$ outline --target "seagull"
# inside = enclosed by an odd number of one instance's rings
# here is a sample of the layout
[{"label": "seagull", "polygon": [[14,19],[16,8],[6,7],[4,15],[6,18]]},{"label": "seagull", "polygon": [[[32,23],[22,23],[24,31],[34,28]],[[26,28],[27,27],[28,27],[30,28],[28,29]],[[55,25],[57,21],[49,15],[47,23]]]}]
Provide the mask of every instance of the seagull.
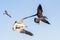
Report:
[{"label": "seagull", "polygon": [[34,35],[30,32],[24,29],[26,26],[23,22],[23,20],[18,21],[20,22],[15,21],[12,28],[14,31],[16,30],[21,33],[26,34],[32,36]]},{"label": "seagull", "polygon": [[7,11],[7,10],[4,11],[6,12],[2,14],[5,14],[11,18],[11,16]]},{"label": "seagull", "polygon": [[37,9],[37,13],[31,16],[26,17],[23,19],[25,19],[36,16],[39,18],[34,18],[34,22],[36,23],[40,23],[40,21],[44,22],[45,23],[50,24],[48,20],[46,19],[49,19],[45,16],[43,16],[42,12],[43,14],[43,10],[41,5],[40,3]]}]

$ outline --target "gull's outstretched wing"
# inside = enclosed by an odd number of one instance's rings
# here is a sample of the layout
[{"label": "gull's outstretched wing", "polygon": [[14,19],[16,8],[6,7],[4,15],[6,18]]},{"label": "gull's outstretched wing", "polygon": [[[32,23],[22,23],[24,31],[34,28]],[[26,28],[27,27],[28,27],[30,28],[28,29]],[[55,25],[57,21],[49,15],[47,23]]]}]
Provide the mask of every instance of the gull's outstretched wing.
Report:
[{"label": "gull's outstretched wing", "polygon": [[5,9],[5,13],[2,14],[5,14],[11,18],[11,16]]},{"label": "gull's outstretched wing", "polygon": [[50,24],[49,21],[48,21],[45,19],[40,20],[43,21],[45,23]]},{"label": "gull's outstretched wing", "polygon": [[28,31],[23,29],[20,33],[22,33],[32,36],[34,35],[32,33]]},{"label": "gull's outstretched wing", "polygon": [[44,16],[42,14],[43,10],[41,5],[40,3],[37,9],[37,16],[39,17]]},{"label": "gull's outstretched wing", "polygon": [[34,15],[23,18],[24,19],[25,19],[36,16],[36,14]]}]

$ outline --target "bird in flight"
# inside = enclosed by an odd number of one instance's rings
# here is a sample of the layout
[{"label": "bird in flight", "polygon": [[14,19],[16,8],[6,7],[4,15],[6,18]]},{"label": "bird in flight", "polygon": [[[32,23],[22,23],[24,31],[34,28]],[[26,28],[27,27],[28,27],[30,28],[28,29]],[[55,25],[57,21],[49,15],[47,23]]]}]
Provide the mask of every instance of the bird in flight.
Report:
[{"label": "bird in flight", "polygon": [[26,34],[32,36],[34,35],[30,32],[24,29],[25,26],[26,28],[26,26],[23,22],[24,19],[20,20],[19,22],[15,21],[12,28],[14,30],[16,30],[21,33]]},{"label": "bird in flight", "polygon": [[11,16],[7,11],[7,10],[4,11],[6,12],[2,14],[5,14],[11,18]]},{"label": "bird in flight", "polygon": [[45,22],[43,23],[51,24],[45,19],[49,19],[45,16],[43,16],[42,12],[43,14],[43,10],[41,5],[40,3],[37,9],[37,13],[31,16],[26,17],[23,19],[25,19],[36,16],[39,18],[34,18],[34,22],[36,23],[40,23],[40,21]]}]

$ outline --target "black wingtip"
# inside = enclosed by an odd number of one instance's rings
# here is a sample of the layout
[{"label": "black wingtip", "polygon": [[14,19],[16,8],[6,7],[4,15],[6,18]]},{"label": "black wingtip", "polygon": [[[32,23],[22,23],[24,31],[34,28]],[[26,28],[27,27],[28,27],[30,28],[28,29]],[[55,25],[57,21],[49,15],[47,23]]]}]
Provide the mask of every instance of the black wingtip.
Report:
[{"label": "black wingtip", "polygon": [[47,24],[50,24],[49,21],[46,20],[46,19],[42,19],[44,20],[40,20]]},{"label": "black wingtip", "polygon": [[13,18],[11,16],[8,17]]},{"label": "black wingtip", "polygon": [[51,23],[48,24],[51,25]]},{"label": "black wingtip", "polygon": [[50,25],[50,23],[48,21],[44,22]]},{"label": "black wingtip", "polygon": [[34,36],[32,35],[34,34],[30,33],[27,35]]},{"label": "black wingtip", "polygon": [[52,25],[48,22],[45,22],[50,25]]},{"label": "black wingtip", "polygon": [[39,4],[38,8],[40,8],[38,9],[42,8],[41,4]]},{"label": "black wingtip", "polygon": [[38,5],[41,6],[41,4]]},{"label": "black wingtip", "polygon": [[46,23],[50,25],[51,25],[49,21],[46,20]]}]

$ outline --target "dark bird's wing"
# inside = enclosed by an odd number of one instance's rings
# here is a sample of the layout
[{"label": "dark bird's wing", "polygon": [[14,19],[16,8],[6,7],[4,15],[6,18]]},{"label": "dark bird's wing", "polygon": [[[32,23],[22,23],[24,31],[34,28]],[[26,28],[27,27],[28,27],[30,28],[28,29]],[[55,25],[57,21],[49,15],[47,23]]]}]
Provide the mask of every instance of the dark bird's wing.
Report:
[{"label": "dark bird's wing", "polygon": [[41,21],[43,21],[45,23],[50,24],[46,19],[42,19]]},{"label": "dark bird's wing", "polygon": [[34,15],[23,18],[24,19],[25,19],[36,16],[36,14]]},{"label": "dark bird's wing", "polygon": [[32,33],[28,31],[23,29],[20,33],[22,33],[32,36],[34,35]]},{"label": "dark bird's wing", "polygon": [[39,17],[44,16],[42,14],[43,10],[41,5],[40,3],[37,9],[37,16]]}]

